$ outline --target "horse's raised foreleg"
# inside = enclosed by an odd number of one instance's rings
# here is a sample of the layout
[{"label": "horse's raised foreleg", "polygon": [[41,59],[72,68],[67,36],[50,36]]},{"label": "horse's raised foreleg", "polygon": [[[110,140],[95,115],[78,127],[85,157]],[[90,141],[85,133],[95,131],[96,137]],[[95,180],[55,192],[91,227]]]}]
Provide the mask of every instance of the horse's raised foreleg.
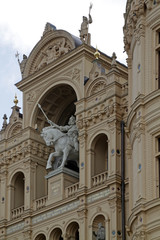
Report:
[{"label": "horse's raised foreleg", "polygon": [[71,151],[71,146],[66,146],[63,151],[63,157],[62,161],[61,166],[64,167],[66,161],[70,151]]},{"label": "horse's raised foreleg", "polygon": [[46,169],[48,169],[52,168],[52,161],[53,157],[56,157],[61,155],[60,152],[54,152],[50,154],[48,159]]}]

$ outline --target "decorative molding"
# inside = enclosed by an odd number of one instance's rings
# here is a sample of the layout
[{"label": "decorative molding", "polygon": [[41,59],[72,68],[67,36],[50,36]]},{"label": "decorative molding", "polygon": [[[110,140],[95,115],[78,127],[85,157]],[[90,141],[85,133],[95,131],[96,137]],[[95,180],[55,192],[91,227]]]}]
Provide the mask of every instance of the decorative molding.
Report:
[{"label": "decorative molding", "polygon": [[71,50],[71,46],[68,40],[64,37],[58,37],[54,39],[41,49],[42,50],[38,53],[34,66],[34,71],[35,71],[39,70],[55,60],[61,56],[66,54],[67,52]]},{"label": "decorative molding", "polygon": [[91,90],[90,95],[92,95],[102,90],[104,90],[104,89],[107,85],[106,81],[102,80],[99,81],[93,86]]}]

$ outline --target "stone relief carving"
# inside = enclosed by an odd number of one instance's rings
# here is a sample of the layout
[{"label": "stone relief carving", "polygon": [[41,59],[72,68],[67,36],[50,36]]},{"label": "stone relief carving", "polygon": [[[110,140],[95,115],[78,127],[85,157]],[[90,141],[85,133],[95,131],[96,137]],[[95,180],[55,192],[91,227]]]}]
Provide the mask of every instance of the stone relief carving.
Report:
[{"label": "stone relief carving", "polygon": [[35,98],[36,100],[36,95],[35,91],[32,91],[28,93],[26,97],[26,100],[29,102],[34,102]]},{"label": "stone relief carving", "polygon": [[100,81],[96,83],[91,90],[91,91],[90,95],[94,94],[102,90],[104,90],[105,86],[106,88],[107,83],[104,81]]},{"label": "stone relief carving", "polygon": [[80,69],[76,68],[74,68],[72,72],[72,79],[78,82],[80,81]]},{"label": "stone relief carving", "polygon": [[40,59],[38,63],[35,68],[35,70],[38,70],[49,64],[49,63],[53,61],[59,57],[67,53],[67,52],[71,50],[71,47],[68,41],[64,38],[57,38],[51,43],[50,44],[47,48],[43,49],[40,54]]},{"label": "stone relief carving", "polygon": [[25,162],[25,156],[26,158],[29,154],[34,156],[37,157],[37,156],[40,157],[46,161],[48,157],[48,155],[51,151],[52,150],[43,145],[35,142],[31,142],[27,141],[25,142],[23,142],[10,150],[9,150],[4,154],[6,155],[2,154],[0,156],[0,164],[4,164],[9,163],[11,164],[16,162],[20,160],[24,160]]},{"label": "stone relief carving", "polygon": [[9,136],[13,136],[21,132],[22,128],[22,124],[15,126],[11,131],[10,133],[9,131]]}]

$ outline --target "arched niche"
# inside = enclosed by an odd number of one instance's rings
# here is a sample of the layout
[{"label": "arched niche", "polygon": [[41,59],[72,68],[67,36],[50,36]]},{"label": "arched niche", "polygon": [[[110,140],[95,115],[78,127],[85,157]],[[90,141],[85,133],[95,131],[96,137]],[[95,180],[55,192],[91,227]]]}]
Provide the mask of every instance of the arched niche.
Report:
[{"label": "arched niche", "polygon": [[46,240],[46,236],[45,235],[41,233],[42,234],[38,234],[35,239],[36,240]]},{"label": "arched niche", "polygon": [[60,228],[56,228],[53,230],[52,231],[50,235],[49,240],[63,240],[62,234],[62,230]]},{"label": "arched niche", "polygon": [[93,176],[97,175],[103,172],[108,170],[108,136],[102,133],[98,135],[93,139],[92,146],[91,146],[93,154],[92,155],[92,173],[91,171],[92,176]]},{"label": "arched niche", "polygon": [[92,224],[92,231],[93,237],[92,239],[94,240],[99,239],[101,238],[99,238],[101,234],[102,239],[105,239],[106,232],[105,225],[105,217],[103,215],[99,215],[95,217]]},{"label": "arched niche", "polygon": [[68,226],[66,230],[66,232],[69,240],[70,239],[75,240],[79,240],[80,239],[79,234],[79,224],[76,222],[71,222]]},{"label": "arched niche", "polygon": [[[39,102],[48,119],[56,123],[57,124],[62,126],[68,124],[68,121],[71,115],[74,115],[76,110],[75,103],[77,101],[77,97],[75,92],[73,88],[70,86],[66,84],[59,84],[52,88],[47,92],[45,93]],[[34,118],[34,124],[36,124],[39,131],[40,130],[41,131],[43,127],[49,126],[49,125],[46,118],[41,110],[41,109],[38,108]]]},{"label": "arched niche", "polygon": [[11,198],[11,208],[14,209],[24,206],[24,174],[21,172],[17,172],[13,177],[11,183],[12,187]]}]

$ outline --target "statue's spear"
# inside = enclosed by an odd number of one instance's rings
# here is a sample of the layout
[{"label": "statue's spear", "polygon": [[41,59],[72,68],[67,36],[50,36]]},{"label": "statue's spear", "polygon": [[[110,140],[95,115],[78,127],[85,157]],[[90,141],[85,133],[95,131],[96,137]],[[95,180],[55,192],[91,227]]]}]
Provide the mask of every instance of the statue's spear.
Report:
[{"label": "statue's spear", "polygon": [[92,10],[93,5],[94,4],[90,3],[89,10],[89,14],[88,25],[87,38],[87,44],[88,42],[89,29],[89,24],[92,23],[92,19],[90,14],[91,12],[91,8]]},{"label": "statue's spear", "polygon": [[49,123],[49,120],[47,116],[43,110],[40,104],[38,102],[38,106],[47,120]]},{"label": "statue's spear", "polygon": [[90,3],[89,10],[89,16],[91,11],[93,5],[94,4]]}]

